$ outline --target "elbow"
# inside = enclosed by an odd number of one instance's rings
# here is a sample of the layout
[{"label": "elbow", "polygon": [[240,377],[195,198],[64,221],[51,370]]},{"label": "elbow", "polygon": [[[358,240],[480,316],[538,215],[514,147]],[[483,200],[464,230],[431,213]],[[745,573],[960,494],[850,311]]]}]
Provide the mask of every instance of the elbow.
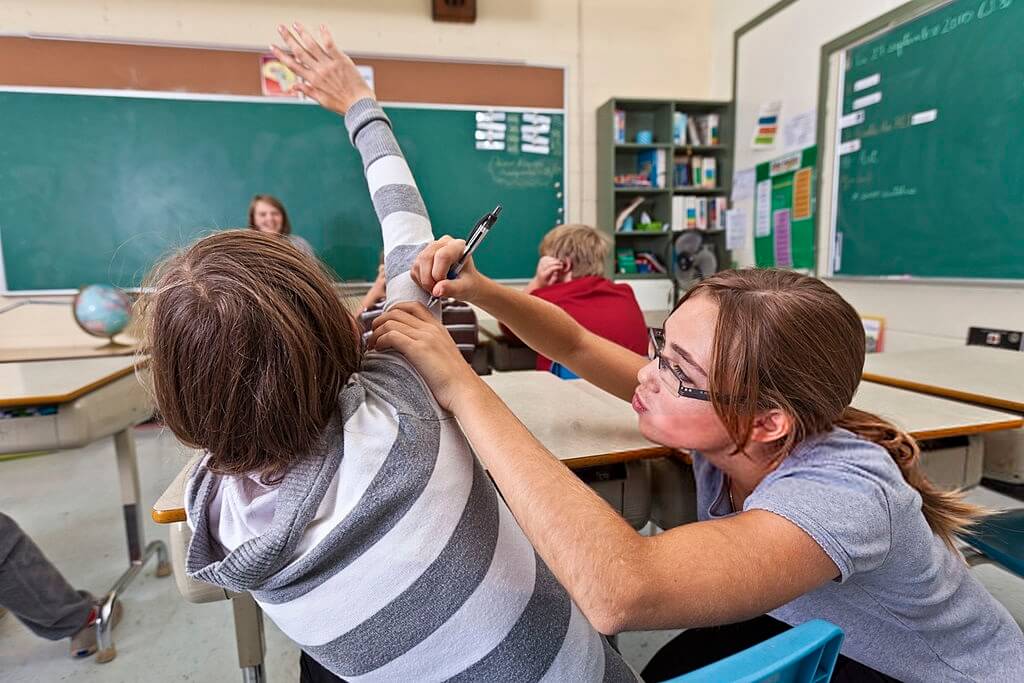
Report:
[{"label": "elbow", "polygon": [[646,589],[645,577],[639,567],[639,563],[622,558],[620,567],[591,591],[587,600],[578,602],[580,609],[594,628],[604,635],[611,636],[636,627],[642,609],[643,595]]},{"label": "elbow", "polygon": [[627,629],[627,620],[624,612],[608,611],[595,614],[588,618],[591,624],[601,634],[607,636],[615,636]]}]

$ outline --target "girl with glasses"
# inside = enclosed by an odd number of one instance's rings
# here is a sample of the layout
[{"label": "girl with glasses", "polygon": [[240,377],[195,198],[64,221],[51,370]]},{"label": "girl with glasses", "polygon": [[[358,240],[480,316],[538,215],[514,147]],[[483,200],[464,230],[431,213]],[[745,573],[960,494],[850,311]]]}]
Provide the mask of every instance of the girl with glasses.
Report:
[{"label": "girl with glasses", "polygon": [[644,672],[646,681],[662,680],[714,661],[810,619],[823,618],[841,627],[846,637],[833,680],[1024,680],[1024,637],[1008,613],[970,573],[953,540],[983,511],[930,484],[919,468],[919,448],[912,438],[881,418],[850,407],[864,363],[865,337],[857,312],[833,290],[815,278],[780,270],[725,271],[706,279],[689,291],[661,330],[651,331],[647,358],[588,333],[557,307],[493,283],[468,264],[457,281],[442,279],[462,251],[463,242],[445,237],[420,254],[412,278],[433,294],[473,302],[494,315],[534,349],[605,390],[633,404],[641,432],[653,442],[692,453],[700,520],[652,537],[641,536],[537,442],[459,356],[443,329],[421,306],[403,304],[377,320],[373,344],[402,351],[421,372],[442,405],[452,410],[531,541],[592,623],[605,633],[645,629],[689,628],[658,654]]}]

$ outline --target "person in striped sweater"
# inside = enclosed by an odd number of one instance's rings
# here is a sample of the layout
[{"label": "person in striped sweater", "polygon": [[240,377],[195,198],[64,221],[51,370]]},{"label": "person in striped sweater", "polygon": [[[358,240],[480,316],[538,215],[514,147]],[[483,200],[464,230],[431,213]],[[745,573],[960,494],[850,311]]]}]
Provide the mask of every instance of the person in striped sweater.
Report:
[{"label": "person in striped sweater", "polygon": [[[359,352],[359,332],[321,267],[287,243],[249,231],[226,231],[202,239],[158,268],[146,306],[147,342],[156,401],[166,424],[183,442],[206,452],[188,480],[185,503],[193,536],[185,561],[189,576],[235,591],[250,591],[265,613],[309,655],[334,675],[349,681],[636,681],[636,675],[587,620],[532,547],[481,466],[453,417],[439,407],[419,375],[404,358],[394,353]],[[294,33],[280,27],[290,50],[274,49],[278,56],[304,79],[300,89],[328,109],[344,115],[349,137],[361,155],[369,189],[383,231],[388,307],[402,301],[426,302],[428,297],[410,278],[410,264],[433,236],[428,214],[387,118],[352,64],[323,28],[319,42],[297,25]]]}]

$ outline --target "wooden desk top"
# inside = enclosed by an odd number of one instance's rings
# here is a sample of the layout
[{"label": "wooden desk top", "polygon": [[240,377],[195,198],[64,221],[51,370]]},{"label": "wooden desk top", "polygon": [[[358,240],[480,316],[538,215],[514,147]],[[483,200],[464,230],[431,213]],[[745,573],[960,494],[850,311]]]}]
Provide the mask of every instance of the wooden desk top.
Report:
[{"label": "wooden desk top", "polygon": [[66,403],[134,371],[136,363],[134,356],[111,356],[95,358],[26,362],[0,363],[0,407]]},{"label": "wooden desk top", "polygon": [[867,380],[968,402],[1024,413],[1024,353],[1007,350],[972,346],[893,353],[868,354],[866,360],[863,377]]},{"label": "wooden desk top", "polygon": [[73,346],[38,346],[31,348],[0,348],[0,363],[27,361],[59,360],[116,356],[129,356],[135,354],[135,345],[114,345],[101,343],[94,346],[81,345]]},{"label": "wooden desk top", "polygon": [[[643,438],[638,431],[636,417],[630,405],[602,392],[581,380],[564,381],[547,372],[523,371],[495,374],[484,378],[524,424],[553,454],[573,469],[667,455],[670,451]],[[186,476],[191,466],[190,462],[153,506],[151,514],[155,522],[163,524],[185,521],[185,512],[182,506]]]},{"label": "wooden desk top", "polygon": [[493,374],[484,379],[542,444],[570,467],[577,468],[666,455],[671,450],[645,440],[638,430],[636,415],[629,404],[610,395],[582,380],[562,380],[548,372],[534,370]]},{"label": "wooden desk top", "polygon": [[1021,416],[963,403],[871,382],[862,382],[852,403],[854,407],[876,414],[889,420],[919,440],[969,435],[1024,427],[1024,420]]}]

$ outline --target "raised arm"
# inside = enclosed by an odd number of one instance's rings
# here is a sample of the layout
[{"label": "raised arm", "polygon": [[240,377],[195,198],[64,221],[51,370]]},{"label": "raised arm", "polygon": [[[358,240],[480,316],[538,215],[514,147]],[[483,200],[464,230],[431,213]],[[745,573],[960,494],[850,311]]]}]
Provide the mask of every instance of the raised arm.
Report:
[{"label": "raised arm", "polygon": [[431,225],[422,198],[392,130],[390,121],[375,99],[350,58],[338,49],[326,28],[321,25],[319,42],[300,24],[294,24],[294,32],[282,26],[278,28],[291,52],[274,47],[275,55],[303,79],[297,88],[329,110],[343,114],[350,139],[360,153],[369,190],[381,226],[384,244],[387,308],[401,301],[427,302],[429,295],[414,283],[410,276],[410,268],[418,252],[434,240]]},{"label": "raised arm", "polygon": [[626,401],[630,401],[637,385],[637,371],[648,362],[646,358],[588,331],[557,306],[538,298],[499,284],[479,273],[470,259],[457,280],[445,280],[447,269],[459,258],[465,241],[444,237],[422,251],[413,266],[412,278],[434,295],[449,296],[478,305],[504,324],[520,339],[536,351],[561,364],[602,389]]}]

